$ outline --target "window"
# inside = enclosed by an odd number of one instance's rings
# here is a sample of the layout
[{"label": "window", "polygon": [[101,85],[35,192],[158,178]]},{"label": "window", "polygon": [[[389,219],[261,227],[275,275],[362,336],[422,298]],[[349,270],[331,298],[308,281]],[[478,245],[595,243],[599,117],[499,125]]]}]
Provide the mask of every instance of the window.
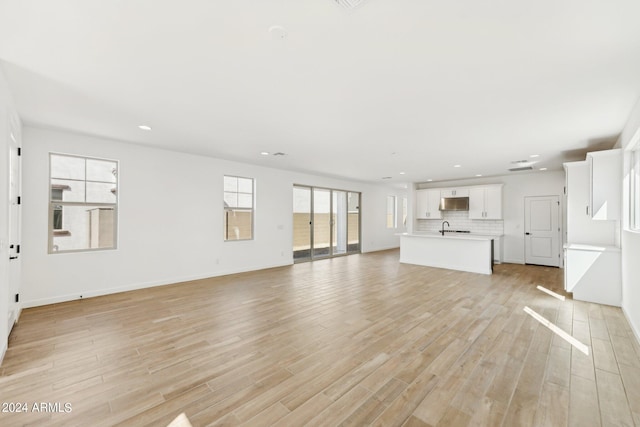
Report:
[{"label": "window", "polygon": [[630,191],[631,189],[630,200],[630,228],[635,231],[640,231],[640,146],[631,152],[631,162],[632,160]]},{"label": "window", "polygon": [[387,228],[397,228],[396,213],[396,196],[387,196]]},{"label": "window", "polygon": [[224,176],[224,241],[243,240],[248,240],[253,239],[254,196],[254,183],[253,179],[233,176]]},{"label": "window", "polygon": [[50,153],[49,194],[49,253],[83,251],[116,248],[117,224],[117,177],[118,165],[117,161]]},{"label": "window", "polygon": [[407,197],[403,197],[402,202],[402,216],[403,222],[402,220],[403,227],[406,227],[407,223],[408,207],[408,201]]}]

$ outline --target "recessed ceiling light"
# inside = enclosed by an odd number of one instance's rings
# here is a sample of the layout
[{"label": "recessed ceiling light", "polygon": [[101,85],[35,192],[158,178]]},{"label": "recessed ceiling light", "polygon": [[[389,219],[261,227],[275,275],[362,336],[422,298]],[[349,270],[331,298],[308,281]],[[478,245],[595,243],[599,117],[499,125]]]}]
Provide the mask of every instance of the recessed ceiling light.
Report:
[{"label": "recessed ceiling light", "polygon": [[427,182],[431,182],[434,180],[432,179],[427,179]]},{"label": "recessed ceiling light", "polygon": [[462,166],[458,164],[453,166],[455,168],[459,168]]},{"label": "recessed ceiling light", "polygon": [[146,125],[139,125],[138,128],[142,130],[149,131],[153,129],[150,126]]},{"label": "recessed ceiling light", "polygon": [[540,156],[539,154],[534,154],[530,155],[530,158],[536,158]]},{"label": "recessed ceiling light", "polygon": [[268,30],[271,35],[273,39],[284,39],[286,38],[288,34],[285,28],[279,25],[273,25]]},{"label": "recessed ceiling light", "polygon": [[405,175],[405,172],[399,172],[400,175]]},{"label": "recessed ceiling light", "polygon": [[477,174],[474,176],[478,177],[482,177],[482,174]]},{"label": "recessed ceiling light", "polygon": [[271,153],[264,151],[260,153],[260,154],[264,156],[267,156]]},{"label": "recessed ceiling light", "polygon": [[546,171],[548,169],[545,167],[539,169],[542,171]]}]

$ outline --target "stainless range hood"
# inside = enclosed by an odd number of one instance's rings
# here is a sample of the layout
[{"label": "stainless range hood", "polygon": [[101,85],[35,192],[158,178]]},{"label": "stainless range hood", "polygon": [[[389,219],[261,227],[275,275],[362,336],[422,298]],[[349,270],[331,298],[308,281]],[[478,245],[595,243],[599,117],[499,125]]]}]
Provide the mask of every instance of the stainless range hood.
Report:
[{"label": "stainless range hood", "polygon": [[469,197],[450,197],[448,198],[441,198],[439,208],[440,211],[469,211]]}]

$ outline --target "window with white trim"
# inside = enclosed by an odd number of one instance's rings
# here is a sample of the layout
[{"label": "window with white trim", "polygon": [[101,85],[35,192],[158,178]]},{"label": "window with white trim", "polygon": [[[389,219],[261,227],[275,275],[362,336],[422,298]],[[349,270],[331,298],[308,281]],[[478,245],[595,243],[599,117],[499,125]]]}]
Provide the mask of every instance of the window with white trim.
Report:
[{"label": "window with white trim", "polygon": [[387,196],[387,219],[386,223],[388,229],[395,228],[397,227],[397,221],[396,210],[397,212],[396,196]]},{"label": "window with white trim", "polygon": [[49,218],[48,249],[49,253],[73,252],[112,249],[117,248],[118,161],[62,154],[50,153],[49,182]]},{"label": "window with white trim", "polygon": [[253,239],[254,209],[254,180],[251,178],[247,178],[235,176],[224,176],[224,210],[223,214],[224,220],[224,241],[250,240]]},{"label": "window with white trim", "polygon": [[407,197],[403,197],[402,200],[402,226],[405,227],[407,226],[408,206],[408,201]]}]

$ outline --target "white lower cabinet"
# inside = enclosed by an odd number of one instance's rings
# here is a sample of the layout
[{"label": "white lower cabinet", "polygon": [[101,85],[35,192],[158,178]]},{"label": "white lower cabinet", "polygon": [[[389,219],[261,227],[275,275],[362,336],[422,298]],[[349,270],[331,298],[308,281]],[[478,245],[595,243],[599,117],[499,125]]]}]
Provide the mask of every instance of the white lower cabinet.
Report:
[{"label": "white lower cabinet", "polygon": [[621,277],[621,249],[613,246],[596,246],[580,244],[567,244],[565,248],[565,291],[573,293],[573,299],[621,307],[622,294]]}]

